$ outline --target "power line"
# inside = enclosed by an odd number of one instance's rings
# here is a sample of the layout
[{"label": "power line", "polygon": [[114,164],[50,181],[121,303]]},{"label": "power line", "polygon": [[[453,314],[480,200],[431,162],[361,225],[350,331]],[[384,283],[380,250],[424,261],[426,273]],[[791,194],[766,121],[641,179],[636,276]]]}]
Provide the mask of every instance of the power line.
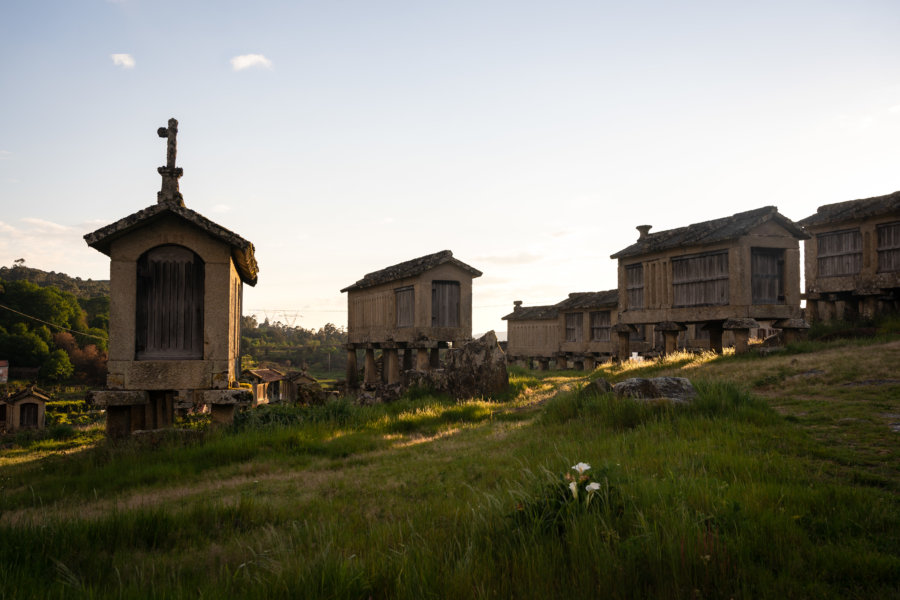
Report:
[{"label": "power line", "polygon": [[0,303],[0,308],[5,309],[17,314],[41,323],[75,334],[100,340],[107,341],[107,337],[100,336],[70,329],[64,327],[53,323],[48,322],[38,318],[21,312],[4,305]]}]

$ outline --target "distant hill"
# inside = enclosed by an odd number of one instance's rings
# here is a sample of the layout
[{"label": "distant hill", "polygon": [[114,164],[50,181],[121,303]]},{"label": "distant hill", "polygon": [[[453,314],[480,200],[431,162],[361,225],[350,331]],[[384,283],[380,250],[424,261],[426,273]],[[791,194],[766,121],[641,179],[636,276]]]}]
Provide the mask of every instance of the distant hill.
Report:
[{"label": "distant hill", "polygon": [[20,265],[11,267],[0,267],[0,280],[11,281],[25,280],[43,287],[56,287],[62,291],[70,293],[79,298],[96,298],[110,295],[109,280],[94,280],[90,279],[84,280],[78,277],[73,278],[64,273],[48,272]]}]

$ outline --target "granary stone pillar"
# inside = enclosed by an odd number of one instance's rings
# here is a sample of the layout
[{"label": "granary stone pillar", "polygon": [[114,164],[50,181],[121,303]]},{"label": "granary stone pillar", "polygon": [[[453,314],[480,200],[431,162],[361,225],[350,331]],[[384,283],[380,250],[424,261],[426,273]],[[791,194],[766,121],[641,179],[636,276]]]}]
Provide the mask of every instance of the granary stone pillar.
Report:
[{"label": "granary stone pillar", "polygon": [[439,348],[432,348],[430,351],[430,366],[432,369],[436,369],[440,368],[440,359]]},{"label": "granary stone pillar", "polygon": [[860,307],[859,311],[861,316],[866,319],[871,319],[876,315],[878,307],[878,302],[877,297],[882,294],[880,290],[867,290],[864,292],[858,292],[862,296],[859,301]]},{"label": "granary stone pillar", "polygon": [[550,359],[541,357],[541,358],[536,359],[538,364],[538,369],[536,370],[543,371],[547,371],[549,368],[549,360]]},{"label": "granary stone pillar", "polygon": [[388,348],[383,350],[383,366],[385,373],[385,382],[390,385],[400,382],[400,367],[398,350],[395,348]]},{"label": "granary stone pillar", "polygon": [[563,370],[567,369],[568,364],[566,355],[562,353],[556,355],[556,370]]},{"label": "granary stone pillar", "polygon": [[422,371],[426,371],[430,370],[430,365],[429,350],[426,348],[416,348],[416,370]]},{"label": "granary stone pillar", "polygon": [[760,328],[760,324],[755,320],[751,318],[733,318],[725,321],[722,327],[725,330],[730,330],[733,332],[734,340],[735,354],[742,354],[748,352],[749,348],[749,341],[750,329],[756,329]]},{"label": "granary stone pillar", "polygon": [[680,332],[685,331],[686,327],[682,324],[670,321],[659,323],[655,326],[655,330],[661,332],[664,338],[664,354],[673,354],[677,349],[677,342]]},{"label": "granary stone pillar", "polygon": [[355,388],[358,384],[358,371],[356,350],[355,347],[348,347],[347,352],[346,379],[348,387]]},{"label": "granary stone pillar", "polygon": [[723,353],[722,336],[723,331],[722,326],[722,321],[707,321],[702,328],[709,332],[709,343],[711,351],[719,354]]},{"label": "granary stone pillar", "polygon": [[589,355],[584,357],[583,362],[583,369],[587,371],[593,371],[596,367],[596,361],[593,355]]},{"label": "granary stone pillar", "polygon": [[611,328],[617,334],[617,352],[616,356],[619,361],[624,361],[628,359],[630,355],[630,337],[633,331],[632,326],[622,323],[618,323]]},{"label": "granary stone pillar", "polygon": [[364,377],[364,382],[367,384],[377,384],[377,372],[375,360],[374,349],[372,348],[367,348],[365,352]]},{"label": "granary stone pillar", "polygon": [[804,319],[784,319],[775,322],[772,326],[782,330],[785,345],[801,341],[806,338],[807,331],[811,327]]}]

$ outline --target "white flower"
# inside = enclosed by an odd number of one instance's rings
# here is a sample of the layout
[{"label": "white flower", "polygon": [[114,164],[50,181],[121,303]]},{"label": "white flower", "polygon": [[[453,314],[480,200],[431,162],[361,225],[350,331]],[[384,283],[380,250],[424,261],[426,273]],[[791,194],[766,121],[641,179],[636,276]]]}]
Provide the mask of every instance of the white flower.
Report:
[{"label": "white flower", "polygon": [[577,483],[573,481],[569,485],[569,487],[573,495],[573,497],[577,499],[578,495],[578,490]]},{"label": "white flower", "polygon": [[586,486],[586,490],[590,493],[595,492],[601,488],[600,484],[596,482],[592,482]]},{"label": "white flower", "polygon": [[583,462],[579,462],[579,463],[573,466],[572,469],[576,470],[579,474],[580,475],[591,468],[592,467],[588,464]]}]

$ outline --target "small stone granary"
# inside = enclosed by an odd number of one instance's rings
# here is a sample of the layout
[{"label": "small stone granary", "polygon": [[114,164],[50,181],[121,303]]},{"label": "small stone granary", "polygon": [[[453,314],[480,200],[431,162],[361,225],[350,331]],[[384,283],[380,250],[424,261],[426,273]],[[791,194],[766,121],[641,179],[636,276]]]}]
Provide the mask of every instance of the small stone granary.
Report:
[{"label": "small stone granary", "polygon": [[[558,369],[567,369],[570,363],[577,369],[591,370],[598,364],[613,357],[618,349],[613,329],[618,324],[618,289],[598,292],[582,292],[570,293],[566,299],[554,305],[546,306],[523,307],[521,301],[514,301],[514,311],[501,319],[508,321],[507,352],[510,361],[529,368],[534,362],[539,370],[545,370],[553,364]],[[651,349],[642,327],[631,331],[631,345],[635,351],[645,351]]]},{"label": "small stone granary", "polygon": [[49,394],[32,385],[24,389],[17,391],[0,401],[0,430],[5,430],[13,432],[24,429],[43,429],[45,424],[45,417],[46,403],[50,399]]},{"label": "small stone granary", "polygon": [[[375,351],[380,349],[383,357],[382,380],[390,385],[400,382],[400,371],[414,369],[422,371],[439,366],[439,349],[472,339],[472,279],[483,275],[480,271],[454,258],[451,251],[445,250],[391,266],[368,274],[356,283],[341,290],[348,294],[347,382],[352,388],[357,385],[357,350],[365,350],[364,380],[366,384],[378,384]],[[401,366],[400,350],[403,354]]]},{"label": "small stone granary", "polygon": [[285,374],[275,369],[269,368],[258,368],[254,369],[245,369],[242,373],[242,379],[249,381],[254,399],[254,404],[258,405],[260,404],[275,403],[288,399],[285,395],[286,390],[283,384],[285,378]]},{"label": "small stone granary", "polygon": [[876,314],[900,309],[900,191],[889,195],[820,206],[816,213],[798,222],[814,237],[805,241],[805,271],[807,314],[810,320],[850,319],[858,316],[871,317]]},{"label": "small stone granary", "polygon": [[107,433],[117,438],[136,430],[171,426],[176,410],[211,410],[215,421],[230,421],[236,406],[252,404],[251,391],[237,388],[237,377],[240,372],[240,322],[242,306],[242,284],[256,285],[258,269],[252,243],[185,207],[178,182],[184,171],[175,166],[178,122],[170,118],[167,128],[159,128],[158,135],[167,139],[167,165],[158,169],[163,181],[157,203],[84,236],[87,244],[110,257],[110,307],[108,375],[106,389],[89,394],[94,403],[107,409]]},{"label": "small stone granary", "polygon": [[776,207],[770,206],[655,234],[649,233],[650,225],[638,226],[640,236],[636,243],[610,256],[618,260],[619,322],[613,328],[618,337],[618,356],[627,356],[630,351],[629,340],[632,327],[651,324],[663,336],[664,352],[669,353],[676,349],[679,336],[690,324],[700,325],[708,332],[710,349],[721,353],[723,329],[732,331],[736,353],[746,351],[750,330],[761,327],[758,320],[773,321],[775,328],[783,329],[786,341],[790,341],[808,326],[801,318],[799,278],[799,241],[810,238],[801,228],[778,212]]}]

